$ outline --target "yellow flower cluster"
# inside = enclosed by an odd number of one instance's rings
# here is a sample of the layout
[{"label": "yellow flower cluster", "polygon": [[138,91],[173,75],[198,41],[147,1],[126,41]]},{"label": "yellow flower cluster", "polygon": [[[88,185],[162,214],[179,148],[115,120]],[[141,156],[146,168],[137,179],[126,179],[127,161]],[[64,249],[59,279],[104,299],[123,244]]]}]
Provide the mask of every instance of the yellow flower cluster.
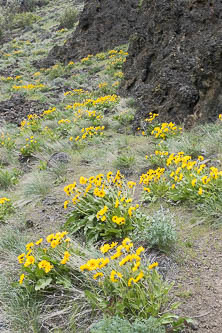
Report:
[{"label": "yellow flower cluster", "polygon": [[67,251],[64,252],[64,256],[63,259],[59,262],[64,265],[68,262],[71,255],[69,255],[71,254]]},{"label": "yellow flower cluster", "polygon": [[[45,259],[45,254],[49,251],[47,256],[49,259],[50,255],[49,248],[40,248],[40,246],[43,242],[43,238],[41,238],[34,243],[32,242],[26,244],[26,252],[20,254],[17,258],[19,263],[23,265],[25,268],[32,267],[32,272],[39,269],[45,271],[43,272],[48,273],[55,267],[50,261]],[[68,244],[70,240],[67,236],[68,233],[65,231],[63,232],[59,232],[55,234],[51,234],[46,237],[46,242],[49,243],[51,248],[53,249],[57,246],[63,244]],[[60,262],[60,264],[64,265],[68,262],[70,257],[70,253],[66,250],[63,257]],[[20,277],[19,283],[22,284],[25,277],[23,273]],[[40,258],[43,257],[44,259]]]},{"label": "yellow flower cluster", "polygon": [[[52,248],[54,248],[61,244],[61,243],[64,238],[64,237],[69,233],[65,231],[63,232],[59,232],[55,234],[51,234],[46,237],[46,241],[49,243]],[[70,239],[68,238],[67,238],[68,240]]]},{"label": "yellow flower cluster", "polygon": [[150,112],[149,115],[149,117],[144,120],[149,123],[150,123],[156,118],[160,115],[155,113]]},{"label": "yellow flower cluster", "polygon": [[2,205],[6,203],[6,202],[10,202],[10,199],[6,198],[7,197],[4,197],[0,198],[0,204]]},{"label": "yellow flower cluster", "polygon": [[58,121],[59,126],[61,124],[69,124],[72,122],[68,119],[62,119]]},{"label": "yellow flower cluster", "polygon": [[100,219],[103,223],[106,219],[106,216],[105,215],[108,210],[108,208],[109,207],[105,206],[99,211],[98,211],[96,216],[99,221]]},{"label": "yellow flower cluster", "polygon": [[112,219],[112,221],[118,225],[125,224],[125,218],[123,217],[113,216]]},{"label": "yellow flower cluster", "polygon": [[27,156],[34,152],[39,150],[39,143],[34,138],[34,136],[30,136],[29,138],[26,138],[26,144],[20,149],[21,153],[25,156]]},{"label": "yellow flower cluster", "polygon": [[[142,183],[147,186],[152,182],[158,182],[159,180],[163,175],[165,171],[165,168],[157,168],[156,170],[150,169],[148,170],[146,174],[142,174],[140,178],[140,184],[142,184]],[[149,192],[149,187],[144,187],[144,190]]]},{"label": "yellow flower cluster", "polygon": [[[84,128],[80,131],[83,133],[82,136],[77,136],[75,139],[76,142],[80,142],[88,137],[92,138],[94,136],[99,135],[103,135],[104,133],[103,131],[105,127],[103,126],[99,126],[93,127],[95,126],[91,126],[87,128]],[[74,140],[73,139],[71,136],[70,141]]]},{"label": "yellow flower cluster", "polygon": [[72,107],[75,111],[76,108],[92,107],[96,107],[98,105],[100,105],[108,103],[114,102],[114,103],[118,101],[118,96],[114,94],[112,95],[102,96],[94,100],[95,99],[87,99],[85,100],[81,103],[77,102],[72,105],[68,105],[67,104],[66,109],[71,109]]},{"label": "yellow flower cluster", "polygon": [[[80,271],[96,271],[93,276],[93,279],[102,278],[105,280],[107,279],[113,283],[117,283],[123,281],[127,281],[128,288],[137,283],[144,278],[145,274],[141,269],[138,275],[137,272],[141,265],[141,255],[145,250],[141,245],[135,252],[133,249],[133,243],[129,238],[125,238],[119,246],[117,241],[110,244],[105,244],[100,247],[100,252],[104,254],[110,251],[115,249],[115,252],[113,252],[108,256],[104,258],[91,259],[85,264],[80,266]],[[147,266],[148,271],[153,269],[153,268],[159,266],[157,262]],[[121,271],[112,269],[114,261]],[[106,270],[103,272],[100,270],[106,266]],[[109,264],[111,264],[111,268],[109,270]]]},{"label": "yellow flower cluster", "polygon": [[[100,198],[108,201],[101,200],[102,208],[96,212],[97,221],[113,223],[117,225],[123,225],[129,222],[129,218],[131,218],[134,211],[140,207],[137,203],[135,206],[130,205],[132,198],[128,198],[125,192],[121,190],[123,183],[123,177],[118,170],[115,176],[110,170],[105,177],[104,174],[98,174],[96,177],[92,176],[88,178],[81,176],[79,180],[80,185],[86,186],[82,191],[76,187],[76,182],[75,182],[64,187],[65,193],[69,196],[73,195],[72,202],[75,205],[82,200],[84,203],[85,198],[88,194],[96,198],[96,200]],[[136,183],[131,181],[132,182],[128,182],[128,186],[130,189],[136,185]],[[66,209],[71,200],[66,200],[64,203],[64,209]]]},{"label": "yellow flower cluster", "polygon": [[166,139],[166,137],[170,135],[174,135],[178,134],[182,132],[182,128],[181,127],[177,127],[174,123],[170,122],[171,123],[162,123],[160,128],[160,126],[155,127],[151,133],[151,135],[155,136],[155,138],[159,138]]},{"label": "yellow flower cluster", "polygon": [[43,111],[42,116],[44,116],[42,117],[47,116],[51,114],[56,111],[56,107],[52,107],[54,108],[51,108],[47,110]]},{"label": "yellow flower cluster", "polygon": [[104,88],[108,86],[107,82],[102,82],[104,83],[100,83],[98,86],[99,90],[100,89]]},{"label": "yellow flower cluster", "polygon": [[46,86],[43,84],[27,84],[29,85],[16,86],[18,85],[13,85],[12,88],[16,90],[24,89],[27,90],[31,90],[36,89],[43,88]]},{"label": "yellow flower cluster", "polygon": [[19,80],[23,77],[19,75],[14,77],[8,76],[10,77],[5,77],[1,76],[0,79],[2,81],[6,81]]},{"label": "yellow flower cluster", "polygon": [[99,53],[95,55],[96,59],[99,60],[105,60],[106,58],[106,54],[104,53]]},{"label": "yellow flower cluster", "polygon": [[[190,155],[185,155],[184,152],[173,153],[171,154],[165,151],[155,151],[155,155],[165,159],[166,168],[159,168],[156,170],[148,170],[147,174],[143,174],[140,179],[140,183],[142,183],[147,186],[153,181],[157,183],[162,176],[162,181],[172,190],[177,190],[179,185],[185,189],[189,188],[188,194],[192,196],[195,190],[199,197],[206,193],[212,193],[216,190],[215,183],[222,175],[222,171],[219,171],[215,166],[208,167],[204,162],[204,157],[200,155],[198,158],[193,160]],[[150,192],[150,188],[144,187],[144,190]]]},{"label": "yellow flower cluster", "polygon": [[86,57],[81,59],[81,63],[86,63],[94,56],[90,54]]},{"label": "yellow flower cluster", "polygon": [[120,79],[124,77],[124,75],[122,71],[117,71],[116,73],[115,71],[114,77],[120,78]]},{"label": "yellow flower cluster", "polygon": [[91,110],[87,110],[77,109],[79,110],[75,111],[74,116],[74,122],[77,122],[78,119],[85,118],[89,118],[94,120],[98,120],[99,121],[103,119],[103,116],[95,110],[89,111]]},{"label": "yellow flower cluster", "polygon": [[11,138],[7,132],[5,135],[2,131],[0,138],[0,145],[1,145],[9,149],[13,148],[15,145],[15,141],[11,139]]},{"label": "yellow flower cluster", "polygon": [[27,121],[25,118],[22,122],[21,120],[20,126],[20,130],[22,131],[26,128],[27,129],[32,129],[32,130],[38,127],[39,125],[39,123],[40,119],[38,115],[34,114],[29,114],[27,117]]},{"label": "yellow flower cluster", "polygon": [[50,272],[50,270],[54,267],[50,262],[46,260],[43,260],[38,263],[38,267],[39,269],[43,269],[45,272],[46,273]]}]

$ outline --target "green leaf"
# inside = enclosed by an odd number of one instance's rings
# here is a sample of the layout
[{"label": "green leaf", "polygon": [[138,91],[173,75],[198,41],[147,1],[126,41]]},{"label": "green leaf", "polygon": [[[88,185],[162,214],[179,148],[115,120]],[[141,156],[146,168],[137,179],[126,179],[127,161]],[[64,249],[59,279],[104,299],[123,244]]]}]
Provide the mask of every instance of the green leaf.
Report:
[{"label": "green leaf", "polygon": [[85,295],[87,299],[88,299],[92,306],[92,307],[96,308],[96,307],[98,304],[98,300],[95,294],[89,291],[90,290],[85,290]]},{"label": "green leaf", "polygon": [[66,278],[61,278],[56,280],[56,284],[61,285],[63,285],[65,289],[66,288],[71,288],[72,284],[70,279]]},{"label": "green leaf", "polygon": [[92,222],[96,216],[94,213],[93,215],[91,215],[87,217],[88,221]]},{"label": "green leaf", "polygon": [[49,286],[52,281],[52,278],[48,277],[50,278],[42,279],[38,280],[37,284],[36,282],[35,290],[37,291],[41,289],[45,289],[48,285]]}]

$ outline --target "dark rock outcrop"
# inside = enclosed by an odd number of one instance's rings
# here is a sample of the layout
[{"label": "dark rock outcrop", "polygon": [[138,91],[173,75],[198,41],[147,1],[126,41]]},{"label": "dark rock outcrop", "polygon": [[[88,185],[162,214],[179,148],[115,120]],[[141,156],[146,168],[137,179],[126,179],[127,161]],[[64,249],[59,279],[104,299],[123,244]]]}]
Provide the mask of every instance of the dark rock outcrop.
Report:
[{"label": "dark rock outcrop", "polygon": [[161,119],[166,121],[185,122],[187,128],[197,121],[207,121],[215,120],[222,111],[222,1],[216,0],[144,0],[130,44],[129,53],[124,69],[125,77],[121,88],[122,94],[134,95],[138,102],[138,109],[135,120],[135,128],[141,119],[145,118],[149,112],[159,113]]},{"label": "dark rock outcrop", "polygon": [[138,0],[85,0],[84,8],[80,16],[79,23],[75,31],[63,46],[54,46],[52,50],[49,53],[48,57],[42,62],[40,66],[47,67],[52,65],[59,61],[68,63],[67,62],[71,60],[78,60],[90,54],[95,54],[112,48],[125,43],[129,42],[129,37],[133,31],[135,24],[138,11]]},{"label": "dark rock outcrop", "polygon": [[22,120],[26,118],[29,114],[35,114],[40,115],[47,107],[47,105],[38,102],[33,100],[27,100],[23,97],[14,95],[16,96],[12,96],[9,100],[3,101],[0,102],[0,127],[4,122],[8,122],[13,123],[19,125]]}]

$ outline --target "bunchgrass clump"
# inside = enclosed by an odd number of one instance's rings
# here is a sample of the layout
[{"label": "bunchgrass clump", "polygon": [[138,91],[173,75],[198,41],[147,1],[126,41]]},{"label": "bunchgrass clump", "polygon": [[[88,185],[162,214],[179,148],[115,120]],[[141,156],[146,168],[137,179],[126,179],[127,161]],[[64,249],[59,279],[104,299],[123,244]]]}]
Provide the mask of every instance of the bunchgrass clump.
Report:
[{"label": "bunchgrass clump", "polygon": [[135,156],[129,154],[123,153],[119,155],[118,155],[115,161],[114,162],[114,167],[117,169],[129,169],[133,168],[133,167],[135,163]]},{"label": "bunchgrass clump", "polygon": [[68,29],[72,29],[77,21],[78,19],[78,12],[75,8],[71,8],[69,7],[68,9],[67,7],[61,16],[59,20],[59,29],[64,29],[64,28]]},{"label": "bunchgrass clump", "polygon": [[25,197],[34,199],[45,198],[49,193],[51,189],[51,179],[45,174],[41,174],[41,171],[40,173],[36,173],[29,177],[25,183],[24,182],[23,188],[22,190]]},{"label": "bunchgrass clump", "polygon": [[17,28],[24,28],[30,26],[34,23],[40,20],[41,18],[38,16],[30,12],[26,12],[22,13],[19,13],[15,15],[10,25],[10,26],[12,29]]}]

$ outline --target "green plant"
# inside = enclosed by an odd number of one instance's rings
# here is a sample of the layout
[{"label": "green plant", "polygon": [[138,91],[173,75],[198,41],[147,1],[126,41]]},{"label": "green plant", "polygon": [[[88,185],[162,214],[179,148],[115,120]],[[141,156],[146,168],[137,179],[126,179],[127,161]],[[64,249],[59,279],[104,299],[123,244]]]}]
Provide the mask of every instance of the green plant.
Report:
[{"label": "green plant", "polygon": [[18,260],[21,265],[21,273],[19,281],[19,284],[27,287],[25,288],[33,289],[33,288],[37,291],[41,289],[45,289],[47,287],[51,284],[57,284],[62,285],[65,287],[69,287],[71,283],[69,276],[69,269],[66,264],[69,260],[70,254],[68,250],[70,240],[67,236],[67,232],[59,232],[55,234],[51,234],[46,237],[46,243],[45,245],[42,238],[35,242],[36,243],[31,242],[26,245],[26,252],[24,252],[18,256]]},{"label": "green plant", "polygon": [[149,319],[139,320],[138,319],[131,323],[126,319],[123,319],[117,316],[113,316],[115,317],[106,317],[94,325],[90,332],[91,333],[111,333],[109,332],[116,333],[164,333],[166,332],[164,327],[160,324],[158,318],[156,318],[150,317]]},{"label": "green plant", "polygon": [[2,132],[0,138],[0,146],[4,147],[9,151],[13,150],[16,146],[15,141],[8,133],[4,134],[4,132]]},{"label": "green plant", "polygon": [[19,13],[15,15],[10,25],[11,25],[11,28],[24,28],[28,26],[30,26],[34,23],[40,20],[41,18],[38,16],[30,12],[26,12],[28,13]]},{"label": "green plant", "polygon": [[12,171],[2,170],[0,170],[0,187],[2,187],[2,189],[6,190],[10,187],[16,184],[17,184],[20,173],[17,169],[13,169]]},{"label": "green plant", "polygon": [[26,121],[25,119],[21,122],[20,127],[21,132],[25,132],[31,130],[33,132],[37,132],[41,130],[42,123],[42,119],[38,116],[35,114],[29,114]]},{"label": "green plant", "polygon": [[[106,257],[91,259],[85,264],[80,266],[81,271],[87,271],[86,276],[88,277],[90,289],[84,291],[93,308],[99,309],[105,314],[112,316],[116,315],[122,318],[132,319],[147,319],[151,317],[158,317],[160,325],[175,324],[179,318],[175,315],[168,312],[178,307],[178,303],[170,303],[169,295],[172,285],[163,280],[161,276],[155,268],[159,263],[147,264],[141,254],[146,250],[142,247],[135,249],[133,244],[129,238],[125,238],[119,246],[117,241],[110,244],[105,244],[99,249]],[[97,287],[90,283],[91,275],[94,280],[98,282]],[[183,319],[180,323],[183,324]]]},{"label": "green plant", "polygon": [[115,168],[120,169],[128,169],[132,168],[135,162],[135,156],[127,154],[122,154],[118,156],[117,155],[116,161],[115,159],[114,164]]},{"label": "green plant", "polygon": [[88,178],[80,177],[80,181],[81,189],[76,187],[76,182],[65,186],[64,190],[71,199],[64,202],[65,209],[69,203],[75,204],[75,209],[70,214],[65,226],[71,233],[75,233],[78,231],[82,231],[88,241],[95,241],[101,238],[107,239],[124,237],[133,229],[136,218],[135,210],[136,211],[140,205],[132,205],[134,192],[136,184],[135,182],[130,182],[126,185],[123,179],[123,177],[118,170],[115,176],[112,172],[108,172],[106,176],[100,174]]},{"label": "green plant", "polygon": [[112,118],[115,120],[119,121],[120,124],[124,126],[126,126],[132,123],[132,122],[134,118],[134,112],[131,112],[127,110],[123,111],[118,115],[116,115]]},{"label": "green plant", "polygon": [[55,64],[55,65],[49,68],[46,73],[47,73],[48,76],[50,80],[53,80],[64,75],[64,70],[65,70],[63,66],[60,64]]},{"label": "green plant", "polygon": [[64,12],[61,16],[59,20],[59,29],[65,28],[68,29],[72,29],[77,21],[78,19],[78,11],[74,8],[69,8],[71,7],[67,8],[66,8]]},{"label": "green plant", "polygon": [[[7,316],[14,331],[19,332],[30,332],[30,328],[34,332],[38,332],[41,328],[41,324],[39,321],[39,317],[41,312],[40,303],[40,298],[36,291],[36,294],[30,292],[27,288],[13,288],[13,283],[11,280],[11,274],[7,273],[1,274],[0,281],[0,287],[2,291],[0,297],[3,309]],[[26,316],[22,315],[26,312]]]},{"label": "green plant", "polygon": [[12,205],[11,200],[5,197],[1,198],[0,199],[0,222],[5,222],[7,217],[14,212],[14,209]]},{"label": "green plant", "polygon": [[140,223],[137,228],[138,232],[138,239],[146,241],[149,247],[156,247],[161,250],[169,250],[175,243],[177,239],[177,235],[174,227],[172,224],[172,220],[173,218],[169,211],[165,211],[162,209],[157,211],[153,216],[149,218],[149,223]]},{"label": "green plant", "polygon": [[59,162],[54,165],[51,166],[48,171],[51,177],[51,178],[55,179],[55,184],[60,184],[65,182],[66,181],[67,169],[67,163]]},{"label": "green plant", "polygon": [[31,175],[31,178],[27,180],[25,184],[23,186],[23,192],[25,197],[28,198],[43,198],[47,196],[51,189],[51,180],[47,175],[42,172],[38,173],[33,173],[33,175]]},{"label": "green plant", "polygon": [[26,144],[20,149],[21,153],[24,157],[29,157],[33,155],[33,153],[40,151],[40,143],[36,140],[35,140],[33,136],[30,136],[30,138],[26,138]]},{"label": "green plant", "polygon": [[12,253],[16,255],[17,255],[23,251],[26,242],[26,238],[25,235],[20,232],[19,230],[14,230],[16,229],[7,225],[6,225],[4,229],[2,228],[0,242],[0,251],[3,252],[4,252],[4,254],[8,253]]}]

